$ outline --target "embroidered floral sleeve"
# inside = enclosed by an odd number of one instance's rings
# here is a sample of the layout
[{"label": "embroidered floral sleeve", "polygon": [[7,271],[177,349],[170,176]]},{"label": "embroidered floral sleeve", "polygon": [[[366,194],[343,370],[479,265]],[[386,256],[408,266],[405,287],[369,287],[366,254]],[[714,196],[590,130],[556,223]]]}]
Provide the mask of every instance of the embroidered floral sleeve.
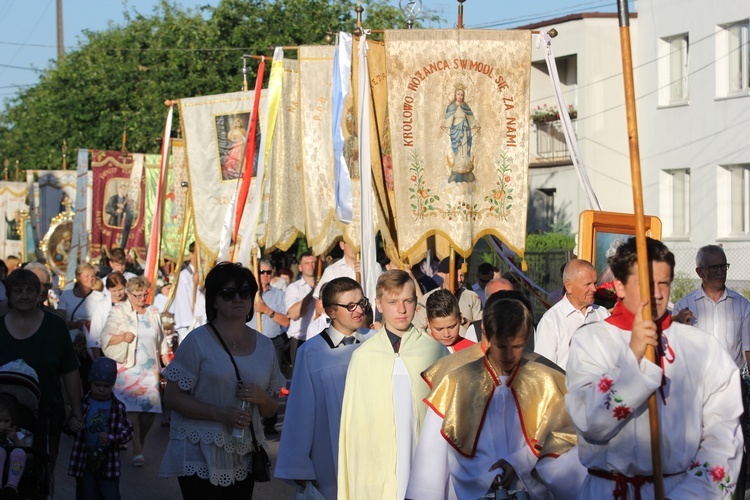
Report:
[{"label": "embroidered floral sleeve", "polygon": [[731,480],[730,475],[724,466],[718,465],[712,465],[707,461],[703,463],[696,461],[690,465],[688,472],[697,477],[704,477],[707,481],[711,481],[720,491],[726,495],[731,494],[734,490],[736,483]]},{"label": "embroidered floral sleeve", "polygon": [[632,413],[631,408],[625,404],[622,397],[617,394],[617,391],[614,387],[614,381],[604,374],[597,384],[598,391],[604,394],[603,403],[604,407],[609,410],[612,409],[612,417],[617,419],[619,421],[628,418]]}]

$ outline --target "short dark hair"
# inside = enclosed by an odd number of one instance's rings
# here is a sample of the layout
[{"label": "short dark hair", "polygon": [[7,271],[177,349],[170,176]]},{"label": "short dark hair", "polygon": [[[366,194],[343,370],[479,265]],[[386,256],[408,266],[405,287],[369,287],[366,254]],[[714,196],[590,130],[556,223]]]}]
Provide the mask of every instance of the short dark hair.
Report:
[{"label": "short dark hair", "polygon": [[533,331],[533,319],[530,311],[521,301],[513,299],[501,299],[486,307],[483,314],[483,318],[484,334],[487,341],[496,338],[500,339],[515,337],[523,332],[528,340]]},{"label": "short dark hair", "polygon": [[456,317],[460,317],[461,314],[458,301],[452,292],[445,289],[438,289],[429,295],[426,302],[426,311],[427,319],[431,320],[435,318]]},{"label": "short dark hair", "polygon": [[491,263],[484,262],[479,265],[477,269],[477,273],[480,275],[486,275],[494,273],[494,268]]},{"label": "short dark hair", "polygon": [[527,295],[517,290],[500,290],[487,297],[484,308],[485,312],[491,305],[500,300],[507,299],[519,300],[529,311],[532,315],[532,321],[533,319],[533,307]]},{"label": "short dark hair", "polygon": [[321,290],[320,295],[324,309],[331,307],[337,302],[340,295],[349,291],[356,290],[362,291],[361,285],[355,280],[348,277],[340,277],[332,280],[324,285]]},{"label": "short dark hair", "polygon": [[33,272],[27,269],[21,268],[17,268],[5,279],[5,285],[7,297],[8,307],[12,309],[13,305],[12,301],[13,297],[13,289],[29,285],[33,287],[37,295],[40,295],[41,291],[41,283],[37,275]]},{"label": "short dark hair", "polygon": [[114,262],[120,264],[125,264],[127,261],[127,257],[125,251],[121,248],[117,247],[112,249],[109,253],[110,253],[109,262]]},{"label": "short dark hair", "polygon": [[190,243],[188,247],[189,253],[194,253],[195,246],[195,242],[194,241]]},{"label": "short dark hair", "polygon": [[[619,246],[615,254],[608,259],[608,264],[615,278],[623,283],[627,283],[632,268],[637,262],[637,258],[636,241],[635,237],[631,237],[623,244]],[[664,262],[670,266],[670,278],[674,277],[675,258],[673,253],[660,241],[647,237],[646,241],[648,261]]]},{"label": "short dark hair", "polygon": [[306,257],[315,257],[315,256],[312,251],[308,250],[299,255],[298,260],[298,262],[301,262],[302,259]]},{"label": "short dark hair", "polygon": [[106,287],[108,290],[113,289],[118,286],[126,286],[127,280],[122,273],[118,271],[119,272],[112,272],[107,276]]},{"label": "short dark hair", "polygon": [[[234,283],[238,288],[247,282],[251,289],[251,304],[254,304],[254,299],[258,289],[257,283],[250,269],[244,267],[241,263],[221,262],[213,267],[206,276],[205,283],[205,303],[206,317],[208,322],[215,320],[217,316],[217,310],[215,304],[221,289],[230,283]],[[253,314],[255,306],[251,306],[247,319],[249,321]]]}]

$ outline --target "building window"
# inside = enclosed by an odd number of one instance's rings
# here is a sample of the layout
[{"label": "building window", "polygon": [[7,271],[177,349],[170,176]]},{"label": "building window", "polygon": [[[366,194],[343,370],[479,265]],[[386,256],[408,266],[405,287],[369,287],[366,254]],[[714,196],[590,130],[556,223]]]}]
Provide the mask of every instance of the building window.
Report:
[{"label": "building window", "polygon": [[749,41],[750,22],[746,20],[741,22],[720,26],[717,35],[716,57],[717,61],[717,93],[721,96],[730,96],[738,94],[747,94],[750,90],[750,52]]},{"label": "building window", "polygon": [[719,166],[717,173],[717,195],[718,235],[722,237],[745,237],[750,236],[750,164],[741,164],[739,165]]},{"label": "building window", "polygon": [[660,212],[663,222],[663,228],[665,236],[680,237],[688,236],[690,232],[690,169],[680,169],[678,170],[665,170],[661,172],[660,185]]},{"label": "building window", "polygon": [[684,34],[661,39],[659,46],[659,105],[668,105],[685,103],[688,98],[688,35]]}]

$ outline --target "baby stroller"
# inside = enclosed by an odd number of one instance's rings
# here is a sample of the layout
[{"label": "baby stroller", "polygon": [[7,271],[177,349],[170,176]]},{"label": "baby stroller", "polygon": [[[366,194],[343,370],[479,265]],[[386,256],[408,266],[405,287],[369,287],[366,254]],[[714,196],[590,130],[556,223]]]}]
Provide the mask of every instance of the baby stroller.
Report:
[{"label": "baby stroller", "polygon": [[26,467],[18,489],[20,499],[40,499],[51,498],[51,473],[47,426],[46,419],[39,416],[39,407],[41,396],[41,392],[36,372],[22,360],[17,360],[0,366],[0,392],[16,402],[15,409],[14,422],[17,428],[24,430],[23,446],[19,446],[27,453]]}]

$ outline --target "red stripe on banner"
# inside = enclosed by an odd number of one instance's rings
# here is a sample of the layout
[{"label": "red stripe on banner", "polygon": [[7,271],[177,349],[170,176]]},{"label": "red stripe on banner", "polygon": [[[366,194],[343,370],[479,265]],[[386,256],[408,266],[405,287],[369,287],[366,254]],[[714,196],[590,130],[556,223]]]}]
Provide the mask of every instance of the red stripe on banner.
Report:
[{"label": "red stripe on banner", "polygon": [[[260,99],[261,95],[265,64],[265,57],[263,57],[259,66],[256,80],[254,102],[251,117],[251,124],[245,146],[245,151],[242,164],[243,174],[235,210],[235,219],[233,237],[234,242],[236,243],[242,216],[249,191],[251,180],[253,174],[252,161],[254,161],[256,145],[256,134]],[[248,169],[248,161],[250,162]]]},{"label": "red stripe on banner", "polygon": [[[155,283],[157,276],[161,236],[162,207],[164,199],[164,191],[170,141],[173,109],[174,101],[171,100],[164,130],[161,150],[160,167],[155,204],[154,217],[152,224],[150,238],[148,246],[145,275],[152,285],[149,292],[151,293],[155,288]],[[153,296],[148,298],[152,300]]]}]

